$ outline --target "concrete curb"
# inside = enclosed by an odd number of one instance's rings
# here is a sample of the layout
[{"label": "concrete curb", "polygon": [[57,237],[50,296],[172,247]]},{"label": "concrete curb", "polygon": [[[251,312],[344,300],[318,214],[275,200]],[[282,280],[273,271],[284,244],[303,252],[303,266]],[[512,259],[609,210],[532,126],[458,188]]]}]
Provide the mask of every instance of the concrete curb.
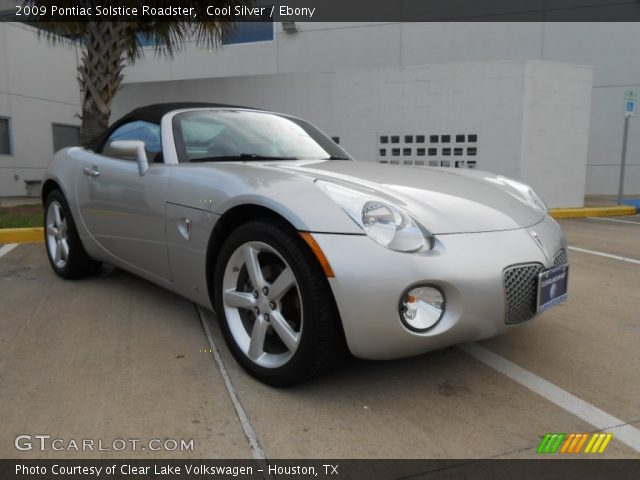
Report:
[{"label": "concrete curb", "polygon": [[558,219],[567,218],[598,217],[599,216],[611,216],[634,215],[637,213],[637,209],[632,206],[609,206],[607,207],[572,208],[566,208],[550,209],[550,215],[554,218]]},{"label": "concrete curb", "polygon": [[0,229],[0,244],[21,243],[44,243],[44,229],[41,227],[35,227],[33,228],[18,228]]}]

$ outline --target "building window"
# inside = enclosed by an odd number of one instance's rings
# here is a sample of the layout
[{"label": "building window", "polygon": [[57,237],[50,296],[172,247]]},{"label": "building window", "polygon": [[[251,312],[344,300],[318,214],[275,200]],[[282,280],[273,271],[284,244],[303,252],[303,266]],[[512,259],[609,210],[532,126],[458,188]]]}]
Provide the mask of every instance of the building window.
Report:
[{"label": "building window", "polygon": [[459,143],[464,143],[465,141],[465,135],[463,134],[457,134],[456,137],[456,142]]},{"label": "building window", "polygon": [[229,45],[261,42],[274,41],[274,25],[267,13],[264,20],[256,22],[237,22],[235,26],[224,32],[222,38],[222,45]]},{"label": "building window", "polygon": [[441,138],[441,142],[444,143],[450,143],[451,139],[451,136],[449,135],[442,135]]},{"label": "building window", "polygon": [[425,156],[425,148],[418,148],[417,151],[417,156]]},{"label": "building window", "polygon": [[437,156],[437,148],[429,148],[428,151],[428,155],[431,156]]},{"label": "building window", "polygon": [[400,148],[393,148],[392,151],[392,156],[400,156],[400,150],[401,152]]},{"label": "building window", "polygon": [[380,136],[380,143],[383,144],[387,144],[389,141],[389,137],[387,136]]},{"label": "building window", "polygon": [[136,37],[139,45],[142,47],[155,47],[158,43],[155,35],[151,33],[136,33]]},{"label": "building window", "polygon": [[439,141],[439,136],[437,135],[430,135],[430,143],[438,143]]},{"label": "building window", "polygon": [[405,143],[413,143],[414,137],[411,135],[405,135],[404,139]]},{"label": "building window", "polygon": [[416,138],[416,143],[425,143],[425,135],[417,135]]},{"label": "building window", "polygon": [[477,134],[469,134],[467,138],[468,138],[468,142],[475,143],[477,142],[478,138]]},{"label": "building window", "polygon": [[0,155],[5,155],[9,156],[13,154],[12,149],[11,132],[10,119],[5,117],[0,117]]},{"label": "building window", "polygon": [[379,156],[384,157],[382,156],[386,156],[386,150],[385,148],[381,148],[380,150],[379,148]]},{"label": "building window", "polygon": [[79,134],[80,130],[78,126],[59,124],[52,124],[53,144],[53,149],[54,153],[64,148],[72,146],[78,146],[80,143],[80,138]]},{"label": "building window", "polygon": [[411,156],[412,154],[412,149],[410,148],[403,148],[403,156]]},{"label": "building window", "polygon": [[398,136],[391,136],[391,143],[392,143],[396,144],[400,142],[400,137]]}]

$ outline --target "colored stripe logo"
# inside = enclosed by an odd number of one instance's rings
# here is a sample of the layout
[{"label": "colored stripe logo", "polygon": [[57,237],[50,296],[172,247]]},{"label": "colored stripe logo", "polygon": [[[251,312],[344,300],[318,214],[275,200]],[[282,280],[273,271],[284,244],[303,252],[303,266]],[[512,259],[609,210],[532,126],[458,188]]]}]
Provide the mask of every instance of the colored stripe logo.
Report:
[{"label": "colored stripe logo", "polygon": [[542,439],[536,450],[538,454],[553,454],[557,453],[566,454],[575,454],[579,453],[596,454],[600,454],[604,452],[613,437],[613,434],[599,432],[591,434],[587,433],[571,433],[567,435],[566,433],[552,432],[554,433],[547,433]]}]

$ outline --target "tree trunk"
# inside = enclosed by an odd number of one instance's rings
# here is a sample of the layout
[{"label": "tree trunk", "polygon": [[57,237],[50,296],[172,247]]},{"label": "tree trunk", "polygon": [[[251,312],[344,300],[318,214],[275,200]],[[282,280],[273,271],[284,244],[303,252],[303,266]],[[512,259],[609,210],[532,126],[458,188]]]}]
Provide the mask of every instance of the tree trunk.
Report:
[{"label": "tree trunk", "polygon": [[82,97],[82,121],[80,129],[80,139],[82,144],[86,144],[101,134],[108,125],[111,112],[111,105],[113,98],[120,87],[123,76],[122,71],[125,65],[124,58],[126,46],[125,35],[128,25],[124,22],[87,22],[86,32],[83,39],[84,43],[83,48],[82,63],[79,68]]}]

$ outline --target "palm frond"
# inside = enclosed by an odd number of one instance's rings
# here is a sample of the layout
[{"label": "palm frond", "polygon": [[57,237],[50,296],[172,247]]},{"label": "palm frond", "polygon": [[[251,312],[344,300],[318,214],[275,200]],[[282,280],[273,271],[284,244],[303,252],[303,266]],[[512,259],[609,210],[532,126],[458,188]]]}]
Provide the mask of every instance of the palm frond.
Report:
[{"label": "palm frond", "polygon": [[[184,0],[179,3],[180,8],[193,8],[196,13],[197,21],[190,15],[168,15],[153,19],[142,16],[142,6],[138,0],[121,0],[117,6],[138,8],[138,16],[124,18],[127,28],[122,30],[126,41],[125,57],[128,61],[133,62],[141,58],[144,53],[142,38],[153,38],[155,54],[172,57],[184,48],[187,43],[193,42],[202,48],[213,48],[219,45],[225,33],[235,28],[234,15],[206,15],[207,3],[200,0]],[[39,0],[37,5],[46,5],[48,14],[37,18],[32,24],[38,28],[41,35],[52,43],[64,43],[81,38],[87,33],[87,23],[93,20],[90,16],[86,21],[59,21],[59,17],[52,15],[50,7],[54,5],[60,8],[95,8],[96,0]],[[235,6],[247,5],[252,6],[255,0],[225,0],[216,2],[215,6],[221,8],[228,7],[232,13]],[[155,0],[152,8],[165,9],[176,6],[175,0]]]},{"label": "palm frond", "polygon": [[[121,85],[126,62],[132,63],[144,56],[143,39],[151,37],[154,41],[154,53],[172,57],[188,43],[193,42],[202,47],[212,48],[218,45],[227,31],[234,27],[233,15],[210,16],[206,14],[207,4],[199,0],[180,0],[180,8],[192,8],[196,13],[195,17],[182,14],[185,10],[177,11],[178,15],[164,15],[152,18],[142,16],[142,6],[138,0],[119,0],[117,7],[138,8],[138,15],[134,17],[101,19],[96,16],[72,18],[53,15],[51,6],[72,9],[92,8],[95,14],[96,0],[38,0],[37,4],[47,6],[47,15],[32,18],[32,24],[39,29],[39,34],[52,43],[81,42],[82,56],[78,70],[82,96],[82,122],[80,133],[85,144],[100,134],[107,126],[110,117],[112,101]],[[214,5],[219,8],[228,7],[226,11],[233,12],[236,6],[253,5],[253,0],[220,0]],[[152,6],[166,12],[167,8],[176,6],[176,0],[156,0]],[[35,0],[27,0],[23,3],[35,4]]]}]

